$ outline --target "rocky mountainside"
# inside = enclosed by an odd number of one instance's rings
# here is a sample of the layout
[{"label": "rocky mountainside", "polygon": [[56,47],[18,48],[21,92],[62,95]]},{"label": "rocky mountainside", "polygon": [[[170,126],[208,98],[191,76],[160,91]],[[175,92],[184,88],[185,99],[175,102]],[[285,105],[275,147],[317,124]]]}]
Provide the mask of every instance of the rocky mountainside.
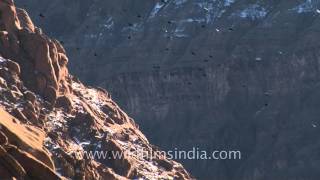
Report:
[{"label": "rocky mountainside", "polygon": [[[35,27],[25,10],[15,7],[13,0],[0,0],[0,7],[0,180],[14,179],[51,180],[69,179],[80,180],[119,180],[143,178],[148,179],[193,179],[181,165],[160,155],[154,156],[140,156],[138,152],[143,150],[151,154],[158,151],[157,147],[151,145],[132,119],[123,112],[104,89],[97,89],[83,85],[77,78],[69,74],[67,67],[68,60],[64,48],[57,40],[50,38],[43,33],[40,28]],[[101,151],[110,152],[107,158],[89,158],[84,155],[90,151]],[[111,152],[123,153],[123,156],[112,157]]]},{"label": "rocky mountainside", "polygon": [[301,180],[318,179],[319,173],[320,155],[316,152],[320,149],[319,138],[320,114],[319,63],[320,1],[316,0],[175,0],[115,0],[111,1],[99,0],[53,0],[49,1],[39,0],[16,0],[20,5],[30,10],[37,23],[48,33],[54,35],[64,44],[72,60],[71,71],[89,83],[109,89],[112,95],[130,115],[139,120],[142,129],[153,142],[165,149],[189,149],[195,146],[206,150],[223,149],[242,150],[243,157],[242,161],[185,161],[185,165],[198,179],[247,180],[289,180],[294,179]]}]

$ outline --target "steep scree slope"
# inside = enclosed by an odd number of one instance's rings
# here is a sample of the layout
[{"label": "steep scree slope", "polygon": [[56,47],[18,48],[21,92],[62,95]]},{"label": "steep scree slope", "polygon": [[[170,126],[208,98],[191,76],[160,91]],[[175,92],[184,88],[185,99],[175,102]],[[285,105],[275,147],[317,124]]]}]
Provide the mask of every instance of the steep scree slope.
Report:
[{"label": "steep scree slope", "polygon": [[217,179],[237,180],[261,179],[265,180],[318,179],[320,159],[318,152],[319,148],[319,104],[320,96],[319,82],[320,0],[314,0],[107,0],[16,0],[29,9],[38,23],[48,32],[62,40],[71,56],[71,71],[78,75],[87,82],[107,88],[115,99],[121,104],[130,115],[139,120],[142,129],[153,142],[166,149],[191,149],[193,145],[206,150],[236,149],[241,150],[243,155],[241,161],[188,161],[183,164],[201,179],[209,179],[213,177]]},{"label": "steep scree slope", "polygon": [[[63,179],[88,180],[120,180],[140,178],[149,179],[192,179],[181,165],[160,155],[154,157],[148,156],[141,156],[137,154],[146,151],[150,155],[158,149],[150,144],[146,138],[139,130],[133,120],[126,115],[110,97],[108,93],[104,90],[84,86],[79,80],[69,74],[67,67],[68,59],[64,49],[60,43],[42,33],[41,29],[34,26],[26,11],[15,7],[12,0],[0,0],[0,7],[0,180],[10,179],[55,180]],[[88,158],[84,152],[99,151],[123,153],[121,157],[114,157],[110,154],[105,158]]]}]

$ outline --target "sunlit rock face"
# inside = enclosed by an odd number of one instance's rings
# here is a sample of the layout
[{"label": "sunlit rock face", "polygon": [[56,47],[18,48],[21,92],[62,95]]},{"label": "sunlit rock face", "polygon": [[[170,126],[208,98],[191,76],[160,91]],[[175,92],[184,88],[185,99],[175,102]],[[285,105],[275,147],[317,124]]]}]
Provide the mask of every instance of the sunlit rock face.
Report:
[{"label": "sunlit rock face", "polygon": [[37,24],[43,27],[45,32],[54,35],[63,42],[70,56],[71,71],[89,83],[109,89],[112,95],[139,123],[143,131],[150,137],[152,142],[166,149],[190,149],[194,146],[207,150],[242,150],[242,160],[218,161],[200,161],[188,160],[182,161],[193,174],[200,179],[242,179],[246,180],[257,179],[269,180],[314,179],[320,176],[317,170],[320,158],[317,154],[319,134],[319,58],[320,2],[315,0],[270,1],[218,0],[186,0],[138,1],[124,0],[104,1],[70,0],[66,1],[58,0],[51,1],[35,0],[26,1],[16,0],[17,3],[29,9]]},{"label": "sunlit rock face", "polygon": [[78,78],[68,73],[68,58],[64,47],[55,39],[49,37],[39,28],[35,26],[25,10],[15,7],[13,0],[1,0],[0,5],[0,150],[0,179],[7,180],[11,179],[56,180],[116,180],[139,179],[174,179],[189,180],[194,179],[180,164],[158,153],[160,149],[152,145],[141,132],[138,126],[112,99],[109,93],[101,88],[86,87]]}]

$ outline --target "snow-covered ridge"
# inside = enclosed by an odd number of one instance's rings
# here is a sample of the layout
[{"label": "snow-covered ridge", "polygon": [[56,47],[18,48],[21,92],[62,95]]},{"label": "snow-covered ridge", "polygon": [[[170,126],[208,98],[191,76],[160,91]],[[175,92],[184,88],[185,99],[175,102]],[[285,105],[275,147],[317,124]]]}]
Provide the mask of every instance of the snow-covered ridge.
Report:
[{"label": "snow-covered ridge", "polygon": [[[252,3],[246,3],[234,0],[157,0],[150,9],[146,9],[146,12],[139,14],[140,18],[120,27],[123,37],[130,40],[133,37],[141,37],[147,26],[151,23],[157,23],[165,21],[171,22],[170,24],[160,27],[163,31],[162,37],[181,38],[189,37],[188,28],[198,24],[205,24],[211,26],[215,24],[221,18],[250,20],[248,21],[263,20],[273,8],[271,3],[260,0],[258,0]],[[96,40],[99,43],[103,43],[115,33],[114,31],[118,25],[118,18],[108,15],[99,24],[99,31],[90,33],[84,35],[86,39],[91,39],[94,44]],[[287,8],[287,12],[292,12],[300,14],[313,12],[314,13],[320,13],[320,8],[318,8],[320,4],[320,0],[304,0],[299,3],[289,5],[292,7]],[[180,15],[186,12],[186,15],[182,16]],[[215,30],[214,26],[211,30]]]}]

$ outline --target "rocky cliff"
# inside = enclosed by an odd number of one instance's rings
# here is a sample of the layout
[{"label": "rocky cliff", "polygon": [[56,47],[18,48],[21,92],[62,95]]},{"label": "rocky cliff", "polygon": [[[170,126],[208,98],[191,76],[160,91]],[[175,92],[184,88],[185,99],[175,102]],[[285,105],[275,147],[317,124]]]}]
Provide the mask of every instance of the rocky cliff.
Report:
[{"label": "rocky cliff", "polygon": [[[29,9],[35,19],[48,33],[53,34],[61,40],[70,54],[71,62],[70,69],[88,83],[106,87],[131,116],[137,119],[142,129],[153,142],[166,149],[189,149],[194,146],[207,150],[224,149],[237,149],[242,151],[243,157],[242,161],[188,161],[184,163],[199,179],[246,180],[260,179],[267,180],[316,179],[320,176],[317,170],[320,160],[318,153],[319,147],[319,62],[320,2],[316,0],[155,0],[91,0],[53,0],[49,1],[39,0],[20,0],[21,5]],[[64,1],[64,7],[59,6]]]},{"label": "rocky cliff", "polygon": [[[193,179],[181,165],[160,155],[155,156],[141,156],[134,152],[147,151],[150,155],[154,152],[159,151],[157,147],[151,145],[132,119],[123,112],[104,89],[97,89],[83,85],[78,79],[68,73],[68,58],[62,45],[56,40],[45,35],[40,28],[34,26],[26,11],[15,7],[13,0],[0,0],[0,7],[0,180],[10,179],[55,180],[63,179],[88,180],[116,180],[141,178],[150,179]],[[91,151],[99,151],[123,153],[123,156],[114,157],[108,154],[108,158],[87,158],[85,153]]]}]

